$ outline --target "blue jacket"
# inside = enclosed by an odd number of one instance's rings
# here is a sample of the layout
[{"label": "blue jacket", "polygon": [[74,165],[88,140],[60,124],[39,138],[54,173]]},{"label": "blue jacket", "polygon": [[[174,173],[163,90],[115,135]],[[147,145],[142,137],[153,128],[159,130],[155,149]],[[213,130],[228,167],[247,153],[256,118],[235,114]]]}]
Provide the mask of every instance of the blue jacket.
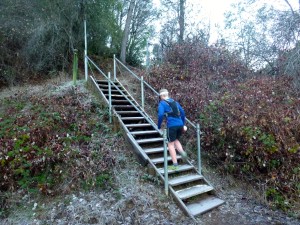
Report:
[{"label": "blue jacket", "polygon": [[[179,118],[173,117],[167,117],[167,127],[184,126],[185,120],[185,113],[183,109],[179,103],[177,102],[176,101],[179,110],[180,112],[180,116]],[[159,103],[158,110],[158,129],[161,129],[161,126],[166,113],[171,112],[172,110],[170,106],[163,100],[162,99]],[[174,101],[172,98],[166,99],[171,102]]]}]

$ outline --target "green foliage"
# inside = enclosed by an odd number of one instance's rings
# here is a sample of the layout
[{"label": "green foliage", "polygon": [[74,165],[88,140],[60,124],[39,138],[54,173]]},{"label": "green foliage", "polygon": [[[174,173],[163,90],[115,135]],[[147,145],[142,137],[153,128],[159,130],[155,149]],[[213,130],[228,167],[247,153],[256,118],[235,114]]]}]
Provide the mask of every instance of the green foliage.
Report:
[{"label": "green foliage", "polygon": [[89,1],[85,4],[87,20],[88,32],[89,52],[92,56],[92,54],[103,56],[112,56],[113,53],[119,52],[122,35],[122,31],[118,24],[118,18],[116,18],[116,14],[122,10],[122,6],[118,0],[103,0],[101,1]]},{"label": "green foliage", "polygon": [[279,208],[285,211],[290,207],[289,203],[287,202],[285,198],[279,191],[274,188],[270,188],[266,190],[266,196],[268,200],[271,200],[276,208]]},{"label": "green foliage", "polygon": [[158,185],[162,184],[161,183],[161,181],[158,176],[148,175],[150,174],[144,174],[141,178],[146,181],[149,181],[154,183]]},{"label": "green foliage", "polygon": [[45,0],[33,1],[14,0],[16,1],[2,0],[0,6],[1,15],[0,20],[1,27],[0,32],[0,59],[2,63],[0,65],[0,87],[7,85],[12,85],[30,79],[35,79],[42,74],[47,78],[55,71],[68,70],[71,62],[70,58],[73,54],[73,50],[77,49],[79,53],[84,51],[83,39],[84,31],[83,20],[87,19],[88,45],[90,54],[95,54],[103,56],[110,56],[114,53],[119,52],[122,32],[118,20],[117,15],[121,13],[122,8],[119,0],[84,1],[78,0],[61,0],[49,1]]},{"label": "green foliage", "polygon": [[[255,183],[267,182],[267,188],[275,188],[281,195],[277,197],[269,198],[270,201],[277,201],[276,205],[280,207],[287,207],[282,203],[297,201],[299,190],[300,173],[298,172],[300,156],[300,128],[299,112],[300,102],[299,95],[290,78],[284,77],[252,76],[250,71],[245,68],[238,58],[221,48],[205,46],[198,43],[185,43],[181,45],[177,45],[170,49],[166,56],[167,63],[153,68],[145,79],[149,79],[150,83],[157,91],[163,87],[168,89],[171,96],[178,100],[185,110],[187,116],[191,121],[200,122],[202,134],[201,139],[202,151],[210,162],[222,171],[231,173],[240,178]],[[190,141],[195,141],[193,136]],[[189,145],[190,140],[186,140]],[[281,197],[285,198],[284,202]]]},{"label": "green foliage", "polygon": [[[21,189],[31,192],[39,192],[48,195],[55,195],[62,192],[80,187],[82,182],[88,188],[105,188],[111,186],[113,178],[108,172],[115,163],[111,148],[115,146],[117,137],[107,135],[111,132],[109,127],[102,128],[105,121],[102,117],[98,117],[98,112],[91,112],[92,104],[82,103],[79,99],[88,97],[80,93],[76,94],[71,90],[62,96],[26,96],[23,94],[13,97],[1,99],[1,107],[2,112],[0,118],[0,173],[2,178],[0,180],[0,191],[14,190]],[[90,146],[95,137],[102,143],[100,145]]]},{"label": "green foliage", "polygon": [[270,134],[268,134],[262,131],[257,127],[251,127],[250,126],[242,128],[241,134],[242,134],[247,142],[251,144],[250,145],[253,149],[252,143],[258,144],[257,143],[257,141],[261,143],[260,144],[263,148],[264,151],[266,151],[271,154],[277,152],[278,150],[278,148],[276,144],[274,136]]},{"label": "green foliage", "polygon": [[111,187],[113,186],[112,179],[112,175],[108,173],[97,174],[94,178],[90,179],[88,179],[82,180],[82,188],[86,191],[96,188],[102,189],[106,189]]},{"label": "green foliage", "polygon": [[207,126],[214,130],[214,132],[217,132],[222,126],[224,120],[222,116],[219,112],[220,108],[222,107],[222,103],[218,101],[211,101],[204,110],[204,112],[200,114],[200,120],[202,125]]}]

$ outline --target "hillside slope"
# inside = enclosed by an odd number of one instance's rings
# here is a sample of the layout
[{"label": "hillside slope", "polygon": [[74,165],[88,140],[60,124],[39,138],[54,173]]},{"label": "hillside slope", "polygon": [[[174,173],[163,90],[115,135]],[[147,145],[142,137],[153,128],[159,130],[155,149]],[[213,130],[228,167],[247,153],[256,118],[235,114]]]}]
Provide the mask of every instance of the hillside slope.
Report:
[{"label": "hillside slope", "polygon": [[[228,224],[234,225],[269,224],[286,224],[293,225],[300,224],[299,220],[291,218],[281,212],[272,210],[265,206],[257,191],[253,190],[249,185],[240,183],[229,176],[223,177],[217,173],[204,162],[203,172],[208,179],[215,187],[221,198],[225,200],[226,204],[201,216],[195,222],[182,213],[173,201],[164,194],[162,185],[158,179],[147,174],[147,169],[138,164],[132,152],[121,135],[113,133],[107,121],[107,113],[100,109],[96,99],[86,90],[83,82],[79,82],[78,86],[74,88],[70,81],[62,84],[57,83],[25,88],[21,91],[10,91],[6,90],[1,93],[1,102],[0,113],[1,123],[9,116],[5,114],[12,104],[18,116],[15,121],[22,117],[26,122],[32,125],[37,123],[38,116],[31,114],[34,110],[32,99],[40,103],[52,101],[52,106],[48,104],[44,105],[48,110],[53,109],[43,118],[49,122],[55,112],[63,113],[60,108],[68,108],[66,118],[74,114],[81,117],[71,123],[72,127],[66,127],[68,135],[76,137],[79,131],[85,131],[88,138],[83,141],[71,139],[75,142],[70,142],[66,139],[59,143],[70,151],[77,150],[73,158],[68,155],[55,162],[53,170],[49,170],[48,176],[55,174],[55,168],[60,167],[64,169],[57,174],[68,173],[71,177],[64,177],[46,188],[41,188],[41,184],[48,184],[33,179],[31,183],[21,188],[18,182],[6,190],[2,187],[0,194],[1,214],[0,224],[154,224],[203,224],[207,225]],[[53,133],[60,135],[61,127],[54,128],[48,124],[48,136]],[[60,98],[75,100],[66,106],[66,102],[58,109],[57,104]],[[16,130],[18,123],[14,122],[7,126],[7,130]],[[8,133],[4,132],[1,140],[9,140]],[[47,140],[45,144],[54,145],[53,139]],[[20,98],[28,102],[21,104],[16,104]],[[74,123],[81,124],[80,129],[74,129]],[[6,149],[2,148],[0,157],[4,157]],[[26,120],[21,115],[31,119]],[[12,175],[11,179],[19,177]],[[82,114],[82,109],[87,114]],[[59,188],[60,192],[54,191]],[[1,179],[5,178],[1,174]]]}]

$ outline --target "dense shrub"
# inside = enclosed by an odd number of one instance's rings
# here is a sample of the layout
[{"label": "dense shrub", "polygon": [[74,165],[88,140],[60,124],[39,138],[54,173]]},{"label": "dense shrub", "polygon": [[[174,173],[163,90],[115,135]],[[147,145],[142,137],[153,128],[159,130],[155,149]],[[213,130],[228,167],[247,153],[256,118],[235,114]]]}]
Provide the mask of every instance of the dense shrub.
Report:
[{"label": "dense shrub", "polygon": [[242,61],[238,59],[239,58],[228,51],[228,50],[222,47],[208,46],[200,42],[187,42],[182,44],[176,44],[170,48],[167,53],[165,61],[169,63],[187,71],[191,74],[197,74],[198,76],[205,77],[207,73],[211,74],[212,73],[216,75],[220,78],[222,77],[226,79],[231,78],[229,79],[236,78],[240,79],[249,74],[249,70],[243,65]]},{"label": "dense shrub", "polygon": [[206,106],[200,115],[201,123],[205,130],[204,143],[208,146],[210,156],[218,159],[223,162],[226,169],[235,174],[239,174],[252,180],[255,179],[266,182],[268,187],[274,187],[279,192],[289,197],[296,197],[299,193],[299,186],[300,178],[299,173],[300,163],[300,123],[299,116],[300,104],[300,99],[295,96],[289,81],[282,78],[274,79],[266,77],[265,78],[253,79],[243,82],[233,87],[228,87],[228,91],[221,95]]},{"label": "dense shrub", "polygon": [[254,77],[250,70],[246,69],[241,62],[227,52],[217,48],[190,44],[186,44],[182,46],[175,46],[167,56],[167,63],[154,67],[147,78],[149,82],[156,89],[167,88],[171,93],[171,97],[175,98],[184,106],[188,118],[196,122],[200,122],[203,131],[202,144],[208,158],[223,170],[252,181],[265,184],[267,198],[281,208],[286,209],[290,206],[288,202],[299,198],[300,190],[300,100],[299,96],[293,88],[291,80],[282,76],[274,78],[267,76]]},{"label": "dense shrub", "polygon": [[65,193],[80,187],[87,188],[104,187],[110,184],[110,170],[114,166],[115,160],[110,146],[116,147],[116,137],[111,137],[109,133],[109,129],[102,121],[108,116],[96,110],[94,101],[87,101],[87,95],[69,87],[64,95],[39,96],[22,93],[18,93],[17,95],[1,99],[0,116],[0,191],[15,190],[22,189],[28,191],[40,192],[49,195],[54,195],[60,193]]}]

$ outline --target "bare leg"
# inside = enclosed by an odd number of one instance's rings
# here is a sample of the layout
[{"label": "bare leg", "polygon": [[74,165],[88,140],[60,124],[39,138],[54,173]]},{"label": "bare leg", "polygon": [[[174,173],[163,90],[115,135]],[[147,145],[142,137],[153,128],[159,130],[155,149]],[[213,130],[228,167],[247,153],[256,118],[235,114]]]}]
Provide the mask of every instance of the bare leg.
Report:
[{"label": "bare leg", "polygon": [[[187,153],[184,151],[182,146],[178,139],[177,138],[174,142],[174,144],[180,155],[182,156],[183,160],[186,160],[187,158]],[[175,151],[176,153],[176,150]]]},{"label": "bare leg", "polygon": [[177,164],[177,160],[175,147],[174,142],[169,142],[168,145],[168,149],[172,160],[173,164]]},{"label": "bare leg", "polygon": [[174,142],[174,144],[176,148],[179,152],[182,152],[183,150],[183,148],[181,144],[177,138]]}]

